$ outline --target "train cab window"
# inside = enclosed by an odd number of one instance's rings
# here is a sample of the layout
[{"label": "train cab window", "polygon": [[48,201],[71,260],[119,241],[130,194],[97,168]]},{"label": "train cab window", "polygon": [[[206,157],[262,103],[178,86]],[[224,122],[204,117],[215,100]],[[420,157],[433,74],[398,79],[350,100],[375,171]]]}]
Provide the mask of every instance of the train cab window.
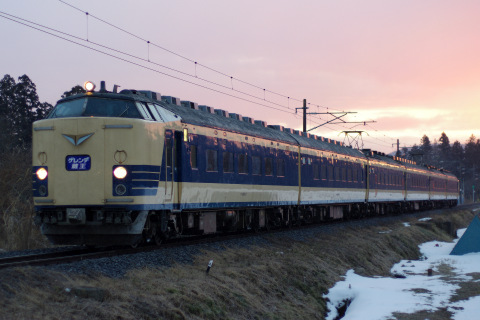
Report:
[{"label": "train cab window", "polygon": [[207,167],[206,171],[215,172],[213,171],[218,171],[218,153],[216,150],[208,149],[207,148],[206,157]]},{"label": "train cab window", "polygon": [[246,154],[239,154],[238,157],[238,173],[241,174],[248,174],[248,158]]},{"label": "train cab window", "polygon": [[164,122],[162,118],[153,104],[149,103],[147,103],[147,105],[148,109],[153,116],[153,118],[157,121]]},{"label": "train cab window", "polygon": [[268,176],[272,176],[273,174],[273,159],[271,158],[265,158],[265,175]]},{"label": "train cab window", "polygon": [[49,114],[48,118],[86,117],[111,117],[134,118],[142,119],[143,117],[137,108],[135,102],[131,100],[111,99],[91,97],[77,99],[64,101],[57,104],[53,111]]},{"label": "train cab window", "polygon": [[178,116],[171,112],[165,109],[160,106],[155,104],[153,106],[156,111],[156,115],[157,114],[159,118],[157,121],[163,122],[167,122],[174,121],[178,120]]},{"label": "train cab window", "polygon": [[153,117],[145,104],[146,103],[136,102],[137,107],[138,109],[142,115],[144,119],[150,120],[154,120]]},{"label": "train cab window", "polygon": [[284,159],[277,159],[277,177],[285,177],[285,163]]},{"label": "train cab window", "polygon": [[234,171],[234,166],[233,153],[231,152],[226,151],[224,152],[223,153],[223,172],[226,173],[233,173]]},{"label": "train cab window", "polygon": [[197,156],[197,146],[195,145],[191,145],[190,148],[190,162],[192,169],[198,169]]},{"label": "train cab window", "polygon": [[261,175],[261,158],[258,156],[252,156],[252,174],[255,175]]}]

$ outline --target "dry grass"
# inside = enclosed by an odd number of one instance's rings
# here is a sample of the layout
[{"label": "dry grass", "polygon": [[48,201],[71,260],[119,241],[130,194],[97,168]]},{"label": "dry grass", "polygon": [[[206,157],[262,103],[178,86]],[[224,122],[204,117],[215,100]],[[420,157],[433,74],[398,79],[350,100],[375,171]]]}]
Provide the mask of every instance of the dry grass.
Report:
[{"label": "dry grass", "polygon": [[[402,259],[415,259],[419,257],[418,244],[433,240],[452,240],[447,230],[443,230],[444,221],[451,221],[455,228],[467,226],[473,217],[471,212],[450,212],[444,217],[437,216],[431,221],[418,225],[411,221],[412,227],[406,228],[400,223],[393,223],[386,226],[354,229],[344,228],[341,234],[319,234],[316,238],[301,242],[291,241],[279,236],[267,236],[272,246],[253,246],[247,249],[230,248],[220,251],[207,251],[197,257],[193,265],[177,265],[171,268],[134,270],[121,279],[113,279],[105,277],[92,277],[68,276],[39,268],[8,270],[0,270],[0,318],[10,319],[13,314],[16,318],[61,319],[68,318],[125,319],[323,319],[327,305],[321,296],[352,267],[364,275],[388,275],[392,264]],[[79,297],[64,289],[84,286],[106,289],[110,294],[99,300]],[[446,310],[433,313],[420,313],[413,315],[397,315],[399,319],[448,319]],[[463,288],[462,298],[478,292],[476,288]],[[210,273],[206,276],[205,269],[210,259],[215,261]],[[381,234],[387,227],[391,232]]]},{"label": "dry grass", "polygon": [[0,155],[0,249],[7,250],[19,250],[33,248],[43,247],[47,244],[46,239],[39,233],[39,228],[33,225],[32,181],[31,164],[31,154],[30,150],[18,149],[11,152],[6,152]]}]

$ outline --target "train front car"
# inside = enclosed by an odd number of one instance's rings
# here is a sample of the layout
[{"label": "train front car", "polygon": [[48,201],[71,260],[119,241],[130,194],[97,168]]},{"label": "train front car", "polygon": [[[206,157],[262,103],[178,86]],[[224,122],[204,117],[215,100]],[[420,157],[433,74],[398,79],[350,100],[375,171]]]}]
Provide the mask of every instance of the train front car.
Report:
[{"label": "train front car", "polygon": [[166,172],[161,170],[164,159],[165,127],[167,123],[172,126],[179,123],[180,118],[169,111],[160,108],[146,97],[136,92],[125,90],[120,93],[107,92],[102,83],[102,89],[98,92],[92,91],[60,100],[47,119],[35,122],[33,126],[33,190],[37,224],[41,224],[42,233],[54,244],[74,244],[95,246],[112,245],[136,245],[142,238],[146,224],[150,224],[148,213],[149,207],[154,206],[158,209],[168,205],[167,183],[161,183],[162,179],[167,181]]}]

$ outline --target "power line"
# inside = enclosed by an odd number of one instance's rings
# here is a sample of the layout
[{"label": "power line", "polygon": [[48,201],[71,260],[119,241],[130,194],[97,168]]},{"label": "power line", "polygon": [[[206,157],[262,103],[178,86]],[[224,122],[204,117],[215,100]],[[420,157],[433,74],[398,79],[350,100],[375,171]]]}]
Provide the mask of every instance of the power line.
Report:
[{"label": "power line", "polygon": [[[181,78],[152,68],[128,59],[117,56],[90,46],[92,45],[135,59],[152,64],[170,71],[176,72],[184,76],[192,77],[212,85],[218,86],[224,89],[228,89],[249,97],[261,100],[285,109],[290,110],[290,106],[285,106],[266,99],[265,94],[266,92],[287,98],[288,103],[291,101],[302,101],[292,97],[274,92],[263,88],[264,96],[262,98],[233,88],[233,80],[247,84],[258,89],[262,88],[245,81],[231,77],[221,72],[178,54],[163,47],[161,47],[128,31],[118,27],[106,21],[79,9],[61,0],[59,1],[73,8],[86,14],[87,20],[87,39],[86,39],[55,29],[0,11],[4,18],[31,28],[69,42],[114,58],[131,64],[175,79],[215,92],[241,100],[272,109],[292,114],[293,112],[288,111],[244,98]],[[184,59],[203,67],[220,74],[229,78],[232,83],[232,87],[230,87],[185,72],[151,61],[148,55],[147,59],[95,42],[88,40],[88,17],[91,17],[143,41],[146,41],[149,47],[150,44]],[[86,45],[58,35],[60,34],[90,44]],[[327,107],[322,106],[311,103],[309,105],[327,109]],[[334,128],[326,127],[328,129],[336,131]],[[311,121],[318,124],[317,121]],[[38,26],[38,28],[33,26],[32,25]],[[53,32],[45,31],[49,30]],[[51,33],[54,32],[58,34]]]},{"label": "power line", "polygon": [[213,81],[187,73],[177,69],[160,64],[149,59],[142,58],[138,56],[113,48],[101,44],[93,41],[86,40],[82,38],[65,32],[42,25],[4,12],[1,12],[4,14],[14,18],[40,27],[84,42],[109,50],[141,61],[150,63],[168,70],[176,72],[185,76],[191,77],[222,88],[232,90],[246,96],[271,103],[271,104],[282,108],[289,109],[283,105],[266,99],[258,96],[253,95],[243,91],[229,87]]},{"label": "power line", "polygon": [[[227,74],[223,72],[203,64],[194,59],[189,58],[185,56],[167,48],[159,45],[120,27],[96,16],[73,5],[63,0],[58,1],[74,9],[107,25],[131,36],[150,45],[154,46],[169,53],[187,61],[194,64],[195,68],[199,66],[218,74],[223,76],[229,79],[232,84],[233,80],[263,91],[265,93],[271,94],[292,100],[298,102],[302,102],[304,99],[295,98],[288,95],[269,90],[264,87],[240,79]],[[312,105],[323,108],[328,109],[328,108],[318,104],[308,103]]]},{"label": "power line", "polygon": [[[1,11],[0,12],[0,16],[6,19],[36,30],[80,46],[114,58],[128,63],[172,78],[215,92],[238,99],[272,109],[283,112],[291,114],[292,112],[281,109],[257,102],[255,101],[240,97],[212,88],[184,79],[149,67],[133,61],[129,60],[95,48],[86,45],[50,32],[41,29],[23,22],[15,20],[11,18],[4,15],[10,15]],[[25,19],[21,19],[24,21],[31,22]],[[30,22],[34,25],[36,23]]]}]

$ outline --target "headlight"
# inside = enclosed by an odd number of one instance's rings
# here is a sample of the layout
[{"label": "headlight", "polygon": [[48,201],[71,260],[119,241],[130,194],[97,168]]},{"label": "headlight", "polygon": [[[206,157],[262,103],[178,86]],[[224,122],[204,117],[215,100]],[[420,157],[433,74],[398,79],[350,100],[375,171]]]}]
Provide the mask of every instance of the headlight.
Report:
[{"label": "headlight", "polygon": [[89,81],[87,81],[84,83],[84,87],[87,92],[93,92],[95,88],[96,87],[94,83]]},{"label": "headlight", "polygon": [[124,167],[120,166],[115,168],[113,173],[116,178],[119,179],[123,179],[125,178],[127,174],[127,170]]},{"label": "headlight", "polygon": [[39,180],[45,180],[48,175],[48,173],[46,169],[44,168],[39,168],[36,172],[36,174]]}]

